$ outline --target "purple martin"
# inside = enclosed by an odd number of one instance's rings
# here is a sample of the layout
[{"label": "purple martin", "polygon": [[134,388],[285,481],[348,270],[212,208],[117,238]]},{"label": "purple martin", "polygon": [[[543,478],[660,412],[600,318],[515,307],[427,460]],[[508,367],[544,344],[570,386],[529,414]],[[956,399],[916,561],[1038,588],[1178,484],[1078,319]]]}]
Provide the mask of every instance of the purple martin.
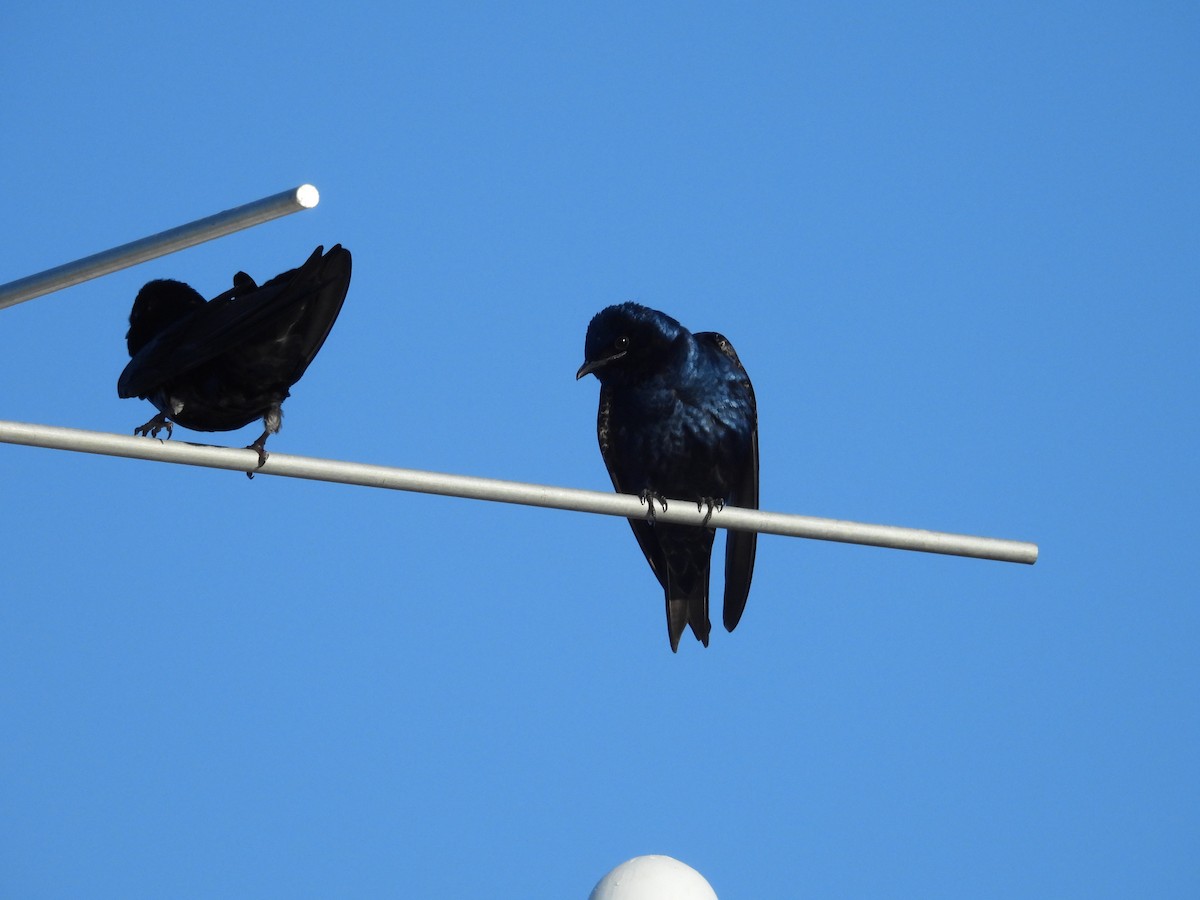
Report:
[{"label": "purple martin", "polygon": [[[601,383],[597,429],[601,453],[616,491],[640,496],[649,506],[649,520],[629,520],[635,536],[664,592],[670,645],[675,652],[686,624],[706,647],[711,629],[708,608],[710,561],[715,528],[655,523],[653,514],[656,501],[665,511],[667,498],[685,498],[711,510],[727,505],[758,508],[759,466],[756,401],[751,382],[729,340],[716,332],[691,333],[670,315],[629,302],[605,308],[590,321],[585,341],[585,360],[576,377],[594,374]],[[756,549],[756,532],[727,531],[723,622],[731,632],[742,617],[751,581]]]},{"label": "purple martin", "polygon": [[171,436],[173,423],[197,431],[231,431],[261,418],[265,431],[249,448],[258,452],[260,468],[267,461],[266,438],[280,429],[283,402],[321,348],[343,305],[351,277],[351,253],[337,244],[326,254],[319,245],[304,264],[259,285],[243,271],[233,275],[233,288],[208,301],[186,283],[167,279],[153,280],[141,288],[133,304],[126,340],[131,359],[118,380],[118,396],[148,399],[160,413],[133,432],[155,437],[161,429]]}]

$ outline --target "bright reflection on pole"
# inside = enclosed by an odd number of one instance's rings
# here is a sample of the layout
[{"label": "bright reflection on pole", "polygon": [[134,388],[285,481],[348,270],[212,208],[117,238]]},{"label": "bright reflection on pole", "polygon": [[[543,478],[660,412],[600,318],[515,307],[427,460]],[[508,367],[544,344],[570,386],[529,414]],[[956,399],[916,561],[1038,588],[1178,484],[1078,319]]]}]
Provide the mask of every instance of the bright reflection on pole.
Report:
[{"label": "bright reflection on pole", "polygon": [[[636,496],[288,455],[272,451],[265,465],[259,470],[257,453],[248,449],[235,449],[50,426],[0,421],[0,442],[30,446],[349,484],[577,511],[638,519],[647,517],[647,509]],[[1029,564],[1037,562],[1038,545],[1025,542],[727,507],[713,512],[709,525],[740,530]],[[668,510],[655,509],[657,521],[699,526],[704,518],[695,501],[668,499]]]},{"label": "bright reflection on pole", "polygon": [[4,308],[177,251],[302,210],[314,208],[319,203],[319,193],[313,185],[305,184],[298,187],[161,232],[0,286],[0,309]]}]

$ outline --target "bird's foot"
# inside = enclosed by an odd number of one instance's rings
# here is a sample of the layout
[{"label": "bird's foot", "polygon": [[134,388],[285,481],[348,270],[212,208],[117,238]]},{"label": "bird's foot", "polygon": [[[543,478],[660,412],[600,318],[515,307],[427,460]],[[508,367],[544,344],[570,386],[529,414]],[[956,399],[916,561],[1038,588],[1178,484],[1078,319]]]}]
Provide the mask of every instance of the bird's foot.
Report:
[{"label": "bird's foot", "polygon": [[134,429],[133,434],[136,436],[141,436],[156,437],[160,431],[165,430],[167,435],[166,439],[170,439],[173,429],[172,423],[166,418],[165,414],[160,413],[144,424]]},{"label": "bird's foot", "polygon": [[655,516],[654,502],[656,501],[661,504],[663,513],[667,510],[668,506],[666,498],[651,489],[645,489],[638,495],[640,500],[643,504],[648,506],[648,510],[647,514],[649,519],[653,520]]},{"label": "bird's foot", "polygon": [[699,512],[707,505],[707,511],[701,524],[706,526],[711,518],[714,509],[721,512],[725,506],[725,502],[722,498],[702,497],[697,502],[697,508]]},{"label": "bird's foot", "polygon": [[[269,453],[265,449],[265,440],[266,436],[264,435],[245,448],[255,450],[259,458],[258,466],[255,468],[262,468],[269,457]],[[254,476],[254,472],[246,472],[248,478],[252,480]]]}]

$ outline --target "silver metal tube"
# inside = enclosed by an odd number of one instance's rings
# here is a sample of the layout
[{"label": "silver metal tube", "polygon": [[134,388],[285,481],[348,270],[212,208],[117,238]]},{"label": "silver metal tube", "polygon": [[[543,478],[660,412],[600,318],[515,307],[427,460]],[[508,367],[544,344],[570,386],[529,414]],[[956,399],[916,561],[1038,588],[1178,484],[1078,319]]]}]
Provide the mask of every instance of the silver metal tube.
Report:
[{"label": "silver metal tube", "polygon": [[[638,519],[647,517],[647,509],[635,496],[288,455],[272,451],[264,467],[256,469],[258,458],[253,450],[226,448],[0,420],[0,442],[6,443],[282,476],[577,511]],[[726,507],[713,513],[709,525],[740,530],[1030,564],[1037,562],[1038,545],[1017,541]],[[668,499],[668,510],[655,509],[657,521],[696,525],[704,518],[694,501]]]},{"label": "silver metal tube", "polygon": [[304,185],[161,232],[0,286],[0,309],[95,278],[298,211],[315,207],[319,201],[318,190],[311,185]]}]

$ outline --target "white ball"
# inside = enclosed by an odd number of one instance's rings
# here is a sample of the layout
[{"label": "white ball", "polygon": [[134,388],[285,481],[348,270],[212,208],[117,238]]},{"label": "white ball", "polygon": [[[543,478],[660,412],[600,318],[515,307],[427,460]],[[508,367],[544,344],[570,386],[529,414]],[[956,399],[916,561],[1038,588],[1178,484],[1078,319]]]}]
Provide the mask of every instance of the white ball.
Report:
[{"label": "white ball", "polygon": [[658,855],[647,855],[633,858],[619,865],[602,878],[590,894],[589,900],[717,900],[717,896],[707,881],[695,870],[683,863],[670,857]]}]

